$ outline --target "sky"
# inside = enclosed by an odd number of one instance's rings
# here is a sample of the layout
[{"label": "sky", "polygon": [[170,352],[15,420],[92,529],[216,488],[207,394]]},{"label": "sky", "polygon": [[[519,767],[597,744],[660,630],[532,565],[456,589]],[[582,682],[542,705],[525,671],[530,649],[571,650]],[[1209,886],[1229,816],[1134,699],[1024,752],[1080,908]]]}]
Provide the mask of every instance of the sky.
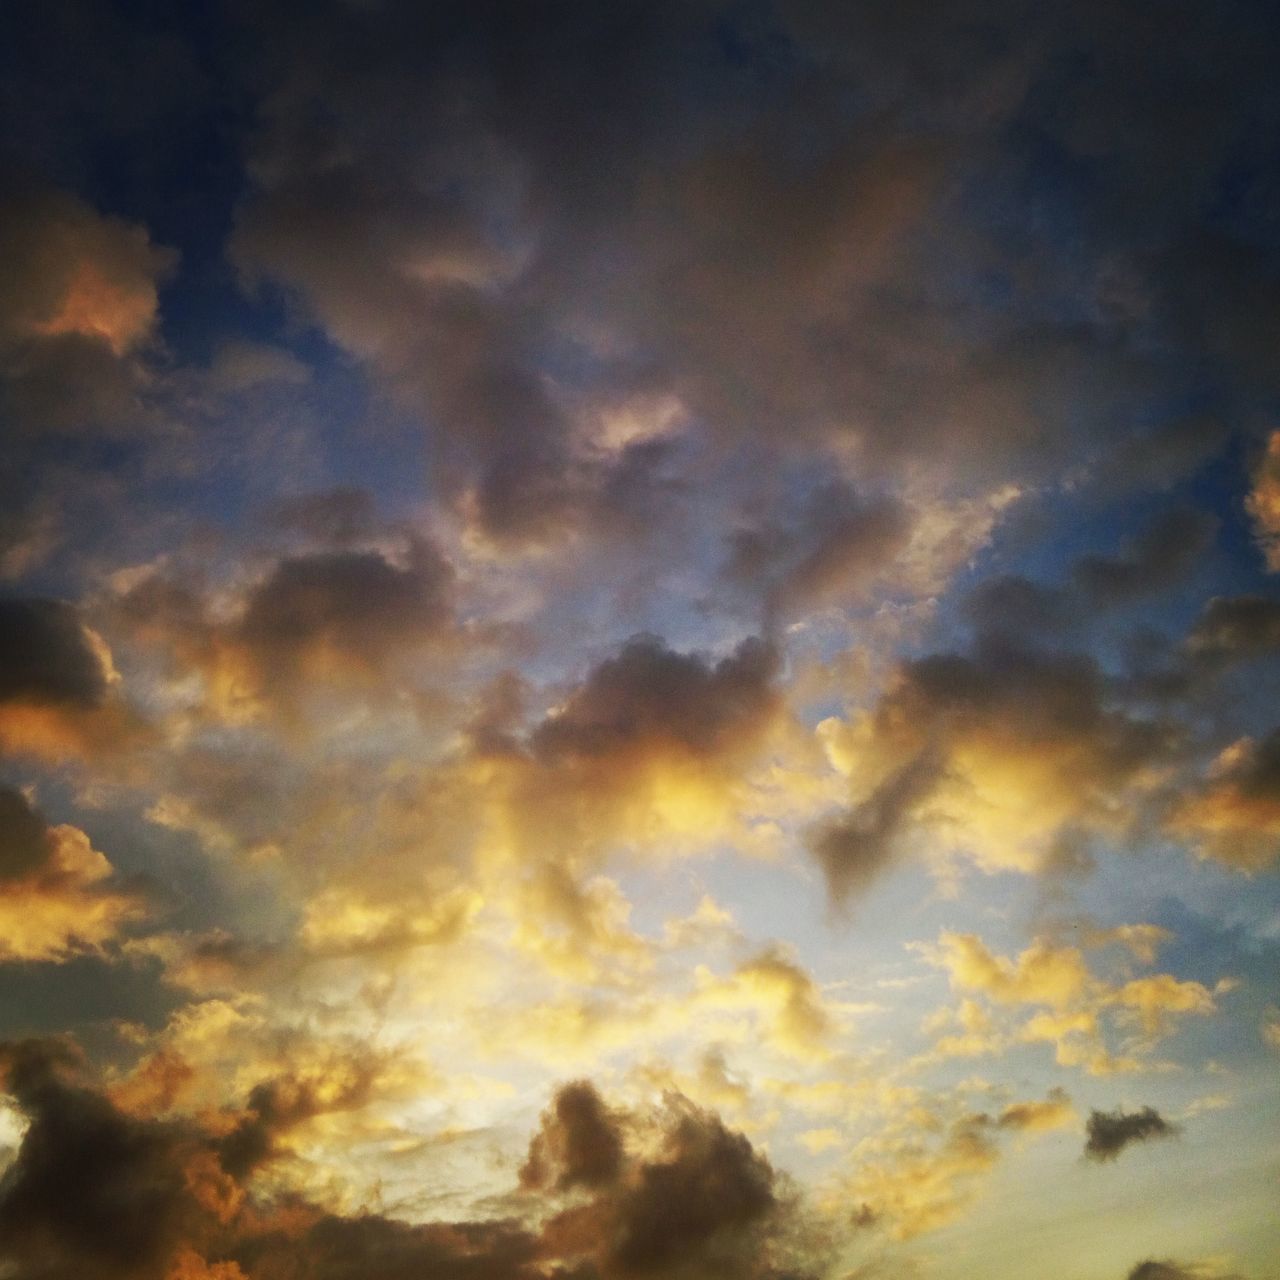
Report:
[{"label": "sky", "polygon": [[267,0],[8,0],[0,14],[0,1280],[1279,1280],[1280,1171],[1280,20],[1266,2],[954,0]]}]

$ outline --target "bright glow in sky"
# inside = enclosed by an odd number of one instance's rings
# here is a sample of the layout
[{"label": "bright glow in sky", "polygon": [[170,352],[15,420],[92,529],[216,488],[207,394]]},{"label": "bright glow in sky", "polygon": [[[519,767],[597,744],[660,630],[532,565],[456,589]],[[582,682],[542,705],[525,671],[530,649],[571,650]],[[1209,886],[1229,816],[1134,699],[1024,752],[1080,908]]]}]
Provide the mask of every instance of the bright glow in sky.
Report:
[{"label": "bright glow in sky", "polygon": [[0,12],[0,1066],[0,1279],[41,1280],[1280,1280],[1280,662],[1279,26],[1261,5],[989,2],[241,3],[199,6],[16,0]]}]

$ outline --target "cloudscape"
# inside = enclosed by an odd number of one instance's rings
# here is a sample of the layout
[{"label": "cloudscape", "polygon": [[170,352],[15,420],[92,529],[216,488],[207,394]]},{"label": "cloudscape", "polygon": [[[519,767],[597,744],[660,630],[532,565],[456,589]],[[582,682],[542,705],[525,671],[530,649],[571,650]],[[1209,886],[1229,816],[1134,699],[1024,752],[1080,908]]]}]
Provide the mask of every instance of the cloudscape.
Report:
[{"label": "cloudscape", "polygon": [[9,0],[0,11],[0,1280],[1280,1280],[1280,19],[1260,0],[939,0]]}]

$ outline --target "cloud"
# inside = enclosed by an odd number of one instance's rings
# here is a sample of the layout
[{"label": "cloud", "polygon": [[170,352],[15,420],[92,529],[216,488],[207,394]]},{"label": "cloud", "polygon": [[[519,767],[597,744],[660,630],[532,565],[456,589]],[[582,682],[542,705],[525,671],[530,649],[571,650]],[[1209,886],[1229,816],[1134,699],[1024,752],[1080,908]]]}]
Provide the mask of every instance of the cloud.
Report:
[{"label": "cloud", "polygon": [[542,1197],[540,1224],[530,1227],[506,1220],[410,1223],[368,1212],[348,1215],[263,1186],[257,1198],[247,1195],[250,1177],[271,1155],[273,1135],[329,1108],[364,1105],[368,1081],[349,1072],[312,1081],[273,1080],[257,1088],[244,1112],[160,1121],[123,1112],[86,1080],[84,1061],[66,1043],[25,1041],[0,1047],[0,1079],[29,1121],[16,1158],[0,1185],[0,1261],[34,1275],[72,1275],[98,1280],[273,1280],[288,1266],[326,1280],[359,1274],[474,1277],[478,1280],[529,1280],[548,1273],[592,1273],[613,1280],[659,1274],[693,1278],[781,1277],[786,1244],[781,1221],[785,1209],[769,1162],[715,1116],[673,1096],[643,1122],[656,1144],[650,1151],[624,1147],[620,1125],[585,1081],[561,1088],[531,1145],[522,1195]]},{"label": "cloud", "polygon": [[545,761],[621,759],[649,745],[669,746],[695,757],[728,754],[740,741],[755,736],[779,708],[773,681],[779,670],[779,654],[768,644],[758,640],[746,640],[732,655],[712,664],[698,656],[673,652],[654,636],[638,636],[628,642],[617,656],[603,660],[534,731],[529,741],[535,756]]},{"label": "cloud", "polygon": [[1116,558],[1093,555],[1082,558],[1074,567],[1074,578],[1079,587],[1098,604],[1118,604],[1162,589],[1177,581],[1209,546],[1218,527],[1218,520],[1207,513],[1187,508],[1174,508],[1164,513],[1135,539],[1127,554]]},{"label": "cloud", "polygon": [[1181,1263],[1168,1259],[1161,1260],[1149,1259],[1135,1265],[1128,1274],[1127,1280],[1244,1280],[1239,1274],[1234,1272],[1229,1275],[1218,1268],[1208,1264],[1196,1263]]},{"label": "cloud", "polygon": [[834,763],[849,776],[855,796],[851,809],[819,827],[810,838],[836,898],[867,882],[899,852],[927,837],[937,870],[958,855],[984,870],[1033,872],[1052,867],[1062,840],[1075,832],[1097,830],[1120,836],[1141,812],[1142,792],[1151,788],[1173,736],[1172,725],[1132,715],[1113,700],[1105,675],[1091,656],[1040,652],[1003,638],[980,636],[972,654],[938,653],[900,664],[874,709],[820,725],[819,732]]},{"label": "cloud", "polygon": [[66,602],[35,597],[0,598],[0,744],[11,752],[57,761],[75,757],[100,757],[146,739],[146,723],[119,697],[119,681],[109,649],[101,637],[84,624],[79,609]]},{"label": "cloud", "polygon": [[1084,1150],[1090,1159],[1100,1162],[1115,1160],[1130,1145],[1177,1135],[1177,1128],[1164,1119],[1154,1108],[1147,1106],[1135,1112],[1126,1112],[1118,1109],[1112,1112],[1091,1111],[1087,1123],[1087,1139]]},{"label": "cloud", "polygon": [[1280,430],[1270,433],[1264,452],[1252,472],[1252,487],[1246,499],[1246,509],[1252,519],[1256,537],[1268,571],[1280,571]]},{"label": "cloud", "polygon": [[8,1090],[31,1121],[17,1156],[0,1187],[0,1258],[32,1274],[83,1275],[89,1280],[161,1280],[180,1241],[205,1218],[194,1177],[196,1147],[183,1127],[127,1118],[99,1094],[76,1083],[63,1053],[37,1041],[5,1046],[1,1060]]},{"label": "cloud", "polygon": [[[1082,1067],[1094,1075],[1139,1069],[1143,1057],[1176,1029],[1179,1018],[1212,1015],[1217,1011],[1216,993],[1198,982],[1179,980],[1173,974],[1161,973],[1110,981],[1093,971],[1081,949],[1039,937],[1014,959],[992,953],[976,935],[942,932],[936,947],[920,948],[929,962],[946,970],[953,989],[981,995],[995,1007],[1004,1006],[1022,1010],[1010,1025],[994,1025],[984,1009],[961,1010],[960,1034],[951,1030],[955,1018],[946,1014],[929,1019],[926,1029],[947,1032],[935,1044],[933,1053],[956,1057],[1001,1052],[1015,1042],[1052,1044],[1058,1064]],[[1119,1055],[1109,1048],[1111,1025],[1126,1034]],[[1111,939],[1104,934],[1092,941],[1103,946]]]},{"label": "cloud", "polygon": [[78,954],[98,951],[119,937],[126,926],[146,914],[144,894],[121,881],[104,855],[92,847],[85,833],[70,825],[49,826],[21,792],[0,786],[0,963],[20,961],[61,961]]},{"label": "cloud", "polygon": [[0,250],[15,266],[0,293],[0,342],[10,347],[73,335],[103,343],[113,355],[120,357],[150,335],[158,307],[157,284],[174,266],[176,254],[152,245],[144,228],[101,215],[73,195],[47,188],[8,186],[0,203]]},{"label": "cloud", "polygon": [[0,399],[17,432],[133,431],[148,418],[140,409],[141,379],[135,356],[151,337],[158,310],[158,286],[177,263],[174,251],[153,246],[144,227],[102,215],[74,195],[42,185],[12,180],[0,180],[0,255],[15,265],[0,292]]},{"label": "cloud", "polygon": [[1253,872],[1265,869],[1280,856],[1280,729],[1259,740],[1244,737],[1221,751],[1204,779],[1174,806],[1169,819],[1170,831],[1187,840],[1201,857],[1214,859],[1238,871]]},{"label": "cloud", "polygon": [[126,583],[114,605],[114,618],[135,643],[161,651],[175,665],[179,679],[193,673],[202,676],[206,713],[233,722],[272,713],[295,718],[308,699],[329,690],[380,697],[398,658],[447,645],[456,635],[452,567],[432,542],[410,537],[402,554],[376,549],[325,550],[282,556],[220,608],[194,588],[156,572]]},{"label": "cloud", "polygon": [[620,1175],[623,1159],[622,1138],[616,1122],[610,1115],[595,1088],[587,1081],[578,1081],[561,1087],[554,1098],[552,1108],[544,1113],[540,1130],[531,1142],[527,1159],[520,1171],[521,1186],[536,1188],[551,1186],[562,1191],[578,1186],[593,1188],[611,1183]]},{"label": "cloud", "polygon": [[1263,655],[1280,649],[1280,601],[1257,595],[1244,595],[1233,597],[1212,597],[1205,606],[1190,633],[1187,642],[1193,652],[1219,658],[1238,659]]},{"label": "cloud", "polygon": [[862,500],[846,483],[832,480],[807,495],[803,509],[787,524],[748,523],[739,527],[730,538],[730,557],[724,571],[729,581],[763,597],[768,618],[787,619],[811,609],[843,604],[864,595],[906,545],[912,520],[900,502],[885,497]]},{"label": "cloud", "polygon": [[[575,869],[576,880],[610,850],[702,849],[721,837],[751,841],[753,820],[777,799],[754,782],[751,768],[776,744],[780,755],[792,727],[779,686],[780,657],[773,645],[752,637],[722,658],[673,650],[653,636],[641,634],[595,665],[523,736],[482,744],[471,768],[484,782],[484,803],[494,817],[484,846],[499,865],[527,870],[552,865]],[[581,893],[548,895],[540,890],[539,901],[559,908],[560,923],[585,939],[575,905],[590,906]]]},{"label": "cloud", "polygon": [[860,1142],[853,1151],[854,1169],[846,1194],[857,1206],[852,1215],[856,1228],[884,1230],[893,1240],[908,1240],[954,1221],[979,1196],[983,1183],[1001,1159],[1000,1137],[1010,1133],[1035,1135],[1061,1128],[1075,1117],[1069,1100],[1062,1091],[1054,1089],[1046,1099],[1011,1103],[995,1117],[983,1112],[968,1111],[949,1119],[914,1100],[906,1115],[879,1134]]},{"label": "cloud", "polygon": [[894,862],[899,838],[909,826],[918,805],[931,796],[938,783],[939,763],[927,752],[911,760],[880,783],[871,794],[846,813],[811,829],[807,835],[808,846],[821,867],[832,899],[839,905],[864,892]]},{"label": "cloud", "polygon": [[1168,1258],[1158,1262],[1153,1257],[1144,1262],[1139,1262],[1125,1280],[1244,1280],[1234,1271],[1229,1275],[1215,1267],[1199,1262],[1175,1262]]},{"label": "cloud", "polygon": [[107,694],[110,669],[104,660],[104,647],[84,626],[75,607],[62,601],[34,598],[0,598],[0,703],[21,702],[62,705],[84,709],[98,706]]}]

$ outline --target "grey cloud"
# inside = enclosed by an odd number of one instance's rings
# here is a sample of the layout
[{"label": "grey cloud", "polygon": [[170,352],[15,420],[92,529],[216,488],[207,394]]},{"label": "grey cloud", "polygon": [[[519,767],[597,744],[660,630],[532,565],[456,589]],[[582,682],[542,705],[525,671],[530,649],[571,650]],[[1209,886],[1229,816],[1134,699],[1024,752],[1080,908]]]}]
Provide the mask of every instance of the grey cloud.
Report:
[{"label": "grey cloud", "polygon": [[7,880],[25,878],[40,869],[49,859],[52,852],[47,824],[22,793],[8,787],[0,786],[0,887]]},{"label": "grey cloud", "polygon": [[62,601],[33,598],[0,598],[0,701],[27,701],[87,708],[100,704],[107,692],[107,680],[101,658],[89,640],[76,608]]},{"label": "grey cloud", "polygon": [[1243,1280],[1242,1276],[1234,1272],[1228,1274],[1206,1266],[1195,1264],[1184,1264],[1168,1259],[1159,1260],[1149,1259],[1135,1265],[1128,1274],[1127,1280]]},{"label": "grey cloud", "polygon": [[902,548],[910,531],[911,519],[901,503],[886,497],[861,500],[846,483],[829,482],[812,491],[795,520],[785,523],[760,523],[741,526],[730,538],[730,557],[724,573],[733,582],[763,595],[770,617],[787,617],[810,606],[846,602],[866,590]]},{"label": "grey cloud", "polygon": [[863,893],[891,865],[897,853],[899,839],[909,827],[916,807],[928,798],[939,777],[941,765],[936,753],[924,752],[891,775],[868,798],[844,814],[812,829],[806,836],[808,846],[824,873],[831,899],[839,905]]},{"label": "grey cloud", "polygon": [[1087,1124],[1087,1139],[1084,1151],[1090,1159],[1100,1162],[1114,1160],[1130,1145],[1173,1136],[1179,1131],[1152,1107],[1146,1106],[1135,1112],[1125,1112],[1119,1109],[1112,1112],[1091,1111]]},{"label": "grey cloud", "polygon": [[611,1116],[595,1088],[587,1081],[577,1081],[559,1088],[551,1108],[543,1115],[541,1128],[531,1143],[526,1161],[519,1172],[522,1186],[536,1188],[551,1186],[561,1190],[577,1186],[598,1187],[614,1181],[622,1170],[624,1153],[621,1133],[616,1119]]},{"label": "grey cloud", "polygon": [[765,725],[780,705],[774,682],[780,668],[780,657],[774,647],[758,639],[745,640],[732,655],[713,663],[699,655],[673,652],[654,636],[638,636],[629,641],[617,656],[599,663],[559,708],[536,727],[529,741],[536,755],[545,759],[606,757],[649,744],[674,743],[696,753],[710,755],[730,750]]},{"label": "grey cloud", "polygon": [[1157,591],[1177,581],[1209,546],[1218,526],[1217,519],[1201,511],[1179,508],[1164,513],[1134,540],[1127,553],[1119,557],[1087,556],[1078,562],[1074,571],[1075,580],[1082,590],[1099,604],[1116,604]]},{"label": "grey cloud", "polygon": [[1243,595],[1234,597],[1214,597],[1206,605],[1188,637],[1188,647],[1195,653],[1226,659],[1252,657],[1280,650],[1280,601],[1258,595]]}]

